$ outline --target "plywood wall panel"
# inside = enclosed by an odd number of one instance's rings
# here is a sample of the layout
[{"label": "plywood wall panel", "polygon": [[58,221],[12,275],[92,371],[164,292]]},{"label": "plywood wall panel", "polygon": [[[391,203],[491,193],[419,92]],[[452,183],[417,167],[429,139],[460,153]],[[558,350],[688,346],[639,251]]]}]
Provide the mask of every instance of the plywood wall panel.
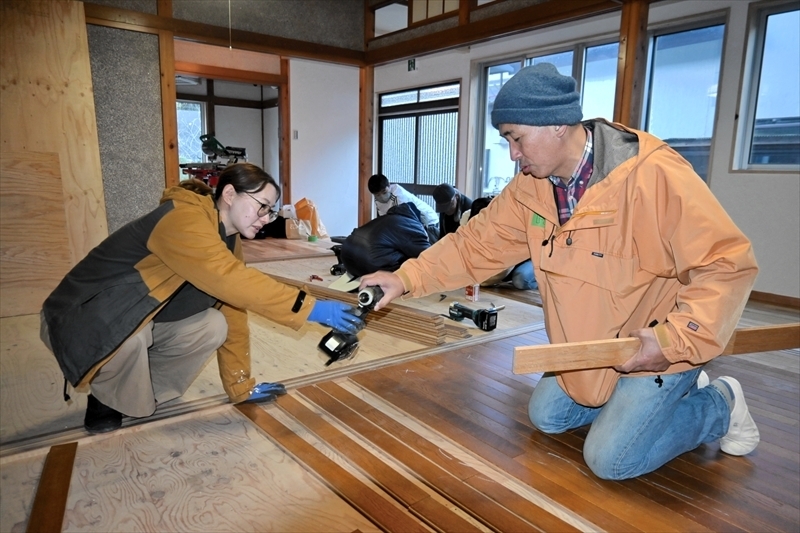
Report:
[{"label": "plywood wall panel", "polygon": [[66,229],[71,264],[81,259],[108,234],[104,200],[85,19],[82,2],[63,0],[5,0],[0,3],[0,145],[1,151],[57,153],[59,158],[66,217]]},{"label": "plywood wall panel", "polygon": [[59,157],[57,153],[21,152],[0,152],[0,249],[0,316],[6,317],[38,313],[45,299],[71,267],[69,246],[61,182]]}]

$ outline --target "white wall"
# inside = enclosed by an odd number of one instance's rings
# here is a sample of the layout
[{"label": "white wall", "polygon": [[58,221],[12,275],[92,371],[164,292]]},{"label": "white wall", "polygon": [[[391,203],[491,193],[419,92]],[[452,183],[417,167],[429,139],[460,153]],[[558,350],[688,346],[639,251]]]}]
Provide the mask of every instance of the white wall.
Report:
[{"label": "white wall", "polygon": [[223,146],[242,147],[246,149],[247,161],[263,168],[262,128],[261,111],[257,109],[223,106],[216,105],[215,110],[215,137]]},{"label": "white wall", "polygon": [[263,110],[263,119],[264,127],[263,131],[264,151],[264,169],[280,183],[280,144],[279,117],[280,113],[278,107],[274,107]]},{"label": "white wall", "polygon": [[291,134],[291,184],[292,204],[305,197],[315,203],[321,219],[331,236],[348,235],[358,224],[358,172],[359,68],[305,60],[292,59],[290,63],[290,87],[291,129],[297,132],[297,140]]},{"label": "white wall", "polygon": [[[721,14],[728,17],[721,81],[719,86],[715,141],[712,150],[708,182],[712,190],[733,219],[752,241],[761,270],[753,290],[800,298],[800,180],[797,172],[744,172],[731,170],[732,152],[745,41],[747,12],[750,1],[738,0],[661,1],[650,7],[649,24],[686,23],[688,18],[705,13]],[[619,12],[581,21],[417,58],[417,71],[408,72],[406,60],[375,68],[375,92],[379,93],[448,81],[460,80],[462,84],[457,169],[458,185],[468,192],[474,191],[476,139],[475,129],[481,112],[477,105],[477,80],[481,63],[499,59],[521,57],[531,52],[547,52],[579,39],[598,39],[619,33]]]}]

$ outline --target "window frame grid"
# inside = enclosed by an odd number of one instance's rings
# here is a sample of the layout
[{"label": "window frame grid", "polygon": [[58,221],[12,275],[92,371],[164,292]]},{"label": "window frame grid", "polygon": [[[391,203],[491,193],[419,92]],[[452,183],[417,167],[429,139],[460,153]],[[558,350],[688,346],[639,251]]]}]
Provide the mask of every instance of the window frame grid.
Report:
[{"label": "window frame grid", "polygon": [[774,1],[750,4],[749,9],[747,27],[747,33],[738,105],[738,116],[732,161],[732,171],[755,172],[762,173],[766,171],[780,172],[797,171],[800,165],[751,163],[749,161],[754,139],[758,94],[760,86],[768,18],[772,15],[795,11],[798,7],[796,1],[776,0]]},{"label": "window frame grid", "polygon": [[[378,124],[377,161],[377,171],[383,173],[384,155],[384,123],[387,119],[408,118],[415,118],[414,131],[414,141],[413,182],[399,182],[388,176],[390,182],[415,187],[423,184],[418,184],[419,174],[419,149],[420,122],[419,117],[451,112],[456,112],[456,134],[457,136],[460,123],[461,80],[448,80],[440,83],[390,91],[377,95],[377,120]],[[459,96],[411,103],[386,106],[381,105],[383,97],[395,94],[416,91],[418,101],[420,91],[455,85],[459,87]],[[458,142],[456,138],[455,154],[456,168],[454,169],[453,180],[454,185],[457,178]]]}]

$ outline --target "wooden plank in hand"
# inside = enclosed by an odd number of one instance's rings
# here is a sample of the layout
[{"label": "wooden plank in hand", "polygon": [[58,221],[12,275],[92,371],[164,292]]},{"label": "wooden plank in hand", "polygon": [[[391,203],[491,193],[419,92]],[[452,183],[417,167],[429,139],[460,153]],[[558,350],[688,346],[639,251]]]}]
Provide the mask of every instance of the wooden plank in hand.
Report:
[{"label": "wooden plank in hand", "polygon": [[[633,337],[629,338],[520,347],[514,349],[513,373],[518,374],[575,370],[612,367],[623,364],[637,353],[641,342]],[[735,331],[721,355],[732,355],[791,349],[800,347],[800,323],[740,328]]]}]

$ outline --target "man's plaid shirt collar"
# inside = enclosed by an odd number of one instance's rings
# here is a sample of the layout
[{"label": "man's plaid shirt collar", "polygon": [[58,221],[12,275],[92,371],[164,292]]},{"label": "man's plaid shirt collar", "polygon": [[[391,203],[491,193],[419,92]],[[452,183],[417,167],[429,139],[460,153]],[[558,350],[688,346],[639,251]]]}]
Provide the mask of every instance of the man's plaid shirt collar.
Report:
[{"label": "man's plaid shirt collar", "polygon": [[592,131],[585,127],[587,137],[582,157],[575,169],[570,179],[566,185],[560,177],[549,175],[549,179],[554,185],[556,199],[560,225],[564,225],[571,217],[576,206],[586,189],[592,174],[593,166],[593,140]]}]

